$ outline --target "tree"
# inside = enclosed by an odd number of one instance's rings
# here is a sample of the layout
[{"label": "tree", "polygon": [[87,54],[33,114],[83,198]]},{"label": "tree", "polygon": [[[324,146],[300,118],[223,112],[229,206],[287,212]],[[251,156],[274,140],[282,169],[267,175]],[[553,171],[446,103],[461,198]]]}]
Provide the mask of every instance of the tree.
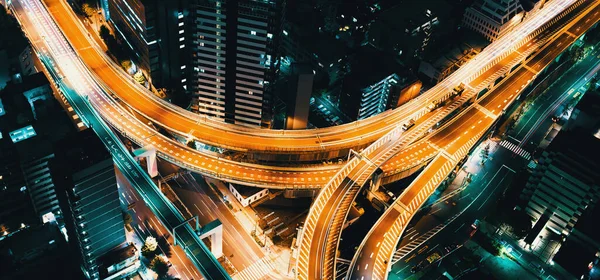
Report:
[{"label": "tree", "polygon": [[489,143],[484,146],[484,147],[481,151],[481,157],[484,158],[488,158],[490,149]]},{"label": "tree", "polygon": [[134,75],[134,80],[140,84],[143,85],[145,85],[146,80],[142,72],[136,72]]},{"label": "tree", "polygon": [[88,3],[83,3],[82,6],[82,10],[85,16],[89,18],[90,17],[91,17],[95,14],[96,10]]},{"label": "tree", "polygon": [[191,140],[187,142],[187,145],[189,148],[196,149],[196,145],[194,140]]},{"label": "tree", "polygon": [[145,241],[144,244],[141,249],[142,253],[142,255],[147,256],[145,257],[153,256],[158,246],[157,240],[153,237],[152,236],[148,236]]},{"label": "tree", "polygon": [[133,221],[132,217],[129,213],[125,212],[123,212],[123,219],[126,226],[130,226],[130,225]]},{"label": "tree", "polygon": [[573,61],[576,62],[577,62],[583,59],[585,55],[585,51],[583,47],[581,46],[575,46],[571,49],[570,54],[570,56]]},{"label": "tree", "polygon": [[521,239],[526,237],[532,227],[532,223],[531,219],[527,214],[520,211],[515,210],[511,212],[504,215],[502,225],[507,227],[507,228],[516,238]]},{"label": "tree", "polygon": [[597,74],[593,76],[590,81],[590,88],[591,90],[595,90],[599,88],[598,87],[597,85],[600,81],[600,75],[598,74]]},{"label": "tree", "polygon": [[122,60],[120,63],[123,69],[127,71],[129,71],[129,69],[130,69],[132,65],[131,61],[127,59],[128,60]]},{"label": "tree", "polygon": [[165,259],[163,257],[159,256],[155,256],[150,263],[149,267],[155,272],[158,274],[159,279],[163,278],[168,275],[169,266]]},{"label": "tree", "polygon": [[167,96],[167,90],[164,88],[158,88],[156,91],[157,96],[162,99],[166,98]]},{"label": "tree", "polygon": [[100,28],[99,34],[102,39],[106,42],[111,36],[110,31],[106,26],[107,25],[102,25]]}]

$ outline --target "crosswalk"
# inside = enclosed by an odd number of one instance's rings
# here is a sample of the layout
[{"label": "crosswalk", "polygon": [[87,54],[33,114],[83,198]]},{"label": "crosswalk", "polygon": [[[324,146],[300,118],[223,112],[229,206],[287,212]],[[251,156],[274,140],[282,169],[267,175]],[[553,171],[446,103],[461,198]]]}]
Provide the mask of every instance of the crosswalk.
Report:
[{"label": "crosswalk", "polygon": [[272,260],[268,257],[264,257],[258,261],[247,267],[233,276],[233,280],[252,280],[267,279],[265,276],[269,274],[271,271],[276,270]]},{"label": "crosswalk", "polygon": [[500,145],[505,148],[522,157],[526,159],[526,160],[530,160],[531,158],[531,154],[520,147],[507,140],[504,140],[500,142]]}]

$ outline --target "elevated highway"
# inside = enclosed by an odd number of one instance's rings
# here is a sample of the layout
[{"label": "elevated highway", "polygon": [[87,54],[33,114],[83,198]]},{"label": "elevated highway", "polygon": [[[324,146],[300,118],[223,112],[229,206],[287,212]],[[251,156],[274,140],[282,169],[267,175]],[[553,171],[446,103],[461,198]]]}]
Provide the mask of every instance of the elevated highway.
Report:
[{"label": "elevated highway", "polygon": [[[312,206],[306,221],[302,234],[297,265],[297,275],[299,279],[334,279],[334,262],[341,230],[350,206],[360,189],[367,181],[376,169],[389,159],[397,149],[401,149],[416,138],[421,131],[429,129],[434,124],[445,117],[454,110],[443,111],[436,114],[402,135],[401,129],[393,130],[363,151],[358,157],[348,162],[346,166],[324,187]],[[442,167],[449,164],[444,162],[440,164],[440,158],[453,162],[457,162],[460,154],[454,154],[459,150],[465,154],[469,150],[463,148],[464,141],[474,144],[482,134],[472,134],[470,139],[466,136],[468,132],[464,127],[460,127],[465,118],[473,118],[479,120],[477,124],[467,123],[471,130],[476,131],[491,124],[502,112],[510,100],[517,98],[521,90],[536,75],[531,72],[522,75],[519,70],[510,72],[517,77],[507,84],[508,77],[496,88],[489,92],[484,96],[491,96],[491,92],[506,93],[506,100],[501,100],[503,106],[488,109],[478,104],[473,105],[452,120],[456,120],[440,130],[430,139],[445,139],[449,141],[442,145],[436,145],[440,154],[433,162],[434,166]],[[567,15],[576,8],[571,5],[577,1],[558,1],[547,2],[546,7],[535,15],[526,20],[507,37],[500,38],[496,43],[509,41],[518,46],[522,46],[528,42],[516,41],[512,35],[525,33],[524,29],[535,34],[540,34],[540,29],[547,21],[551,24],[559,22],[558,16],[562,17]],[[450,105],[456,107],[463,106],[467,101],[476,96],[478,92],[468,91]],[[410,209],[410,200],[406,204],[399,204],[401,209]],[[516,48],[509,46],[506,52],[514,52]],[[554,26],[554,34],[562,25]],[[516,86],[516,88],[501,86],[506,84]],[[441,176],[435,172],[427,175]],[[544,42],[539,42],[540,47]],[[527,40],[525,36],[520,38]],[[584,3],[580,0],[578,4]],[[544,21],[540,19],[546,17]]]},{"label": "elevated highway", "polygon": [[587,1],[584,5],[587,9],[568,25],[564,27],[552,41],[520,67],[515,74],[504,81],[501,86],[506,90],[496,90],[487,94],[455,122],[463,124],[463,135],[455,137],[457,141],[447,146],[446,150],[452,157],[447,157],[440,154],[429,165],[411,184],[385,212],[370,231],[359,247],[348,270],[349,272],[347,279],[386,279],[392,256],[403,232],[412,217],[421,206],[453,169],[459,159],[463,158],[473,147],[473,139],[477,139],[492,127],[498,117],[478,113],[478,117],[469,117],[471,111],[476,111],[482,108],[492,113],[499,112],[515,99],[510,93],[528,85],[535,75],[542,71],[549,65],[581,35],[600,20],[600,4],[596,1]]},{"label": "elevated highway", "polygon": [[[284,189],[317,189],[323,186],[340,169],[339,165],[324,165],[304,167],[280,167],[236,162],[213,153],[196,151],[189,148],[158,133],[141,121],[135,119],[130,112],[118,106],[116,102],[102,102],[98,99],[92,97],[91,102],[99,111],[101,116],[117,130],[140,146],[144,147],[150,145],[156,147],[159,156],[183,167],[208,176],[232,182],[253,186]],[[64,2],[56,0],[47,0],[48,10],[56,22],[70,28],[73,37],[70,42],[78,52],[80,59],[85,51],[100,55],[88,42],[82,28],[78,26],[78,21],[73,17],[69,8],[65,6]],[[399,155],[403,165],[397,164],[396,169],[403,168],[410,168],[410,164],[422,164],[422,160],[407,150]],[[496,74],[493,70],[504,62],[515,58],[509,55],[482,74],[489,79]],[[99,81],[95,73],[99,73],[100,69],[104,71],[114,71],[105,63],[104,66],[91,67],[91,77],[97,81]],[[122,86],[132,86],[130,81],[123,80]],[[71,63],[85,65],[78,58]],[[56,40],[65,41],[58,31]],[[412,149],[412,153],[420,152],[422,148]],[[48,13],[44,9],[38,13]],[[111,90],[100,82],[106,90]],[[405,160],[401,159],[405,157],[409,157]],[[114,75],[120,73],[115,71]],[[59,62],[63,63],[64,59]],[[75,36],[80,35],[84,37]]]},{"label": "elevated highway", "polygon": [[[51,81],[55,81],[55,85],[68,100],[78,115],[82,116],[87,126],[93,129],[112,155],[116,166],[120,169],[143,198],[147,205],[166,228],[170,230],[186,221],[180,212],[167,200],[154,183],[135,161],[118,137],[96,112],[88,100],[89,96],[104,96],[102,95],[91,95],[92,92],[102,91],[89,76],[81,74],[86,72],[85,68],[59,60],[71,61],[76,55],[68,45],[56,40],[59,32],[48,15],[40,12],[44,8],[39,1],[13,1],[10,5],[11,10],[18,14],[18,19],[31,42],[34,49],[45,67],[44,71]],[[206,279],[222,280],[231,279],[224,269],[206,246],[200,239],[195,231],[190,225],[181,226],[174,237],[178,244],[182,246],[186,254]],[[103,100],[103,102],[110,102],[110,100]]]},{"label": "elevated highway", "polygon": [[[420,96],[399,108],[368,119],[329,128],[290,131],[282,130],[270,130],[224,123],[220,120],[197,115],[175,106],[154,96],[151,92],[135,83],[116,64],[112,62],[94,42],[62,0],[44,0],[53,14],[60,14],[55,20],[81,59],[108,91],[112,93],[137,112],[170,131],[179,135],[195,139],[203,143],[228,150],[245,152],[245,159],[255,162],[311,162],[343,157],[347,156],[349,149],[361,150],[396,127],[412,119],[416,119],[429,111],[428,106],[435,101],[440,101],[449,97],[454,87],[461,83],[467,83],[476,79],[482,81],[495,78],[496,71],[488,71],[507,55],[506,49],[515,45],[510,42],[503,44],[495,44],[459,69],[448,78]],[[514,39],[520,41],[527,36],[534,36],[528,32],[514,33]]]},{"label": "elevated highway", "polygon": [[[339,170],[340,166],[334,165],[301,167],[282,167],[243,163],[238,162],[224,158],[220,155],[203,151],[193,150],[156,132],[144,123],[135,119],[128,111],[117,108],[111,108],[112,104],[105,103],[97,106],[102,109],[101,114],[106,121],[118,127],[118,130],[134,142],[141,146],[152,145],[156,147],[159,156],[183,167],[208,176],[236,183],[253,186],[286,189],[317,189],[323,186]],[[128,92],[141,92],[127,77],[122,77],[119,71],[114,69],[101,53],[94,45],[90,44],[86,35],[78,20],[74,18],[70,9],[63,1],[55,0],[46,0],[48,9],[56,22],[67,36],[80,58],[95,57],[94,61],[83,61],[74,63],[86,62],[91,71],[94,78],[109,91],[113,89],[102,82],[98,77],[103,73],[111,73],[126,80],[119,80],[115,88]],[[492,66],[485,66],[475,80],[491,82],[498,76],[498,69],[507,67],[511,61],[517,60],[525,53],[501,54],[495,50],[491,52],[497,57],[505,57]],[[395,171],[402,170],[401,168],[410,168],[411,163],[422,164],[423,160],[403,152],[402,157],[410,156],[408,160],[403,160],[404,166],[397,165]],[[142,100],[154,98],[145,95],[136,97]],[[444,91],[442,95],[447,96],[449,91]],[[523,38],[534,35],[523,34]],[[501,49],[504,44],[495,48]],[[524,43],[521,47],[527,47]],[[136,98],[132,102],[136,104]]]}]

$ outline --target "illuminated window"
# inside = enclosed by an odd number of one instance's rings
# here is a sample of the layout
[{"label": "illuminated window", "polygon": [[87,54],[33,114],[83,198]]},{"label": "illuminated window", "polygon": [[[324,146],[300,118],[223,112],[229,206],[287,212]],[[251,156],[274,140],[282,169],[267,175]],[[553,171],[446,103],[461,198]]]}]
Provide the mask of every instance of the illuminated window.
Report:
[{"label": "illuminated window", "polygon": [[181,69],[182,70],[186,68],[186,65],[183,65],[180,67]]},{"label": "illuminated window", "polygon": [[251,35],[256,35],[256,31],[251,31]]},{"label": "illuminated window", "polygon": [[178,19],[182,19],[183,18],[183,14],[184,13],[180,12],[178,14]]},{"label": "illuminated window", "polygon": [[185,44],[181,44],[183,45],[180,45],[180,49],[184,48],[185,46]]},{"label": "illuminated window", "polygon": [[184,37],[180,37],[179,39],[180,43],[182,41],[184,41]]},{"label": "illuminated window", "polygon": [[180,27],[184,25],[183,21],[182,23],[181,21],[178,25],[179,27],[180,25]]},{"label": "illuminated window", "polygon": [[183,34],[184,32],[184,30],[179,30],[179,34]]}]

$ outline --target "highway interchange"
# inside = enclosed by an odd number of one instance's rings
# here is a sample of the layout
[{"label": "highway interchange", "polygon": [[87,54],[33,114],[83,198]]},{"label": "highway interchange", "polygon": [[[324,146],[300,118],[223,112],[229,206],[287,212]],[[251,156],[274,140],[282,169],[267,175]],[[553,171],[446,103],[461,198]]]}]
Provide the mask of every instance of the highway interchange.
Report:
[{"label": "highway interchange", "polygon": [[[518,95],[518,91],[526,85],[567,46],[575,40],[574,34],[580,34],[598,19],[593,12],[594,20],[586,20],[581,27],[575,27],[551,40],[555,47],[541,55],[536,56],[490,92],[474,106],[470,107],[454,118],[452,122],[440,128],[426,140],[410,145],[442,117],[444,109],[427,114],[424,109],[429,103],[428,94],[410,104],[410,117],[425,115],[424,120],[420,119],[405,137],[396,120],[387,113],[382,114],[391,125],[384,129],[369,127],[363,135],[373,135],[372,140],[351,142],[362,146],[372,142],[376,143],[363,150],[361,158],[354,158],[340,171],[338,166],[326,166],[317,171],[307,171],[306,167],[291,168],[271,166],[267,167],[235,162],[189,149],[183,145],[160,135],[143,123],[135,120],[102,92],[108,88],[122,100],[131,105],[144,115],[162,124],[169,120],[168,126],[176,131],[191,135],[202,142],[230,149],[260,151],[295,154],[288,146],[298,147],[307,151],[318,151],[324,147],[320,144],[311,149],[312,143],[301,136],[275,131],[255,131],[249,128],[227,125],[206,126],[211,122],[179,111],[161,103],[146,92],[127,101],[128,95],[141,92],[132,82],[115,70],[89,41],[71,13],[62,1],[47,0],[46,5],[69,42],[79,55],[79,59],[74,59],[73,54],[63,50],[69,50],[59,32],[46,35],[36,41],[31,37],[37,28],[27,25],[28,37],[39,44],[38,50],[44,50],[44,45],[49,46],[51,55],[58,59],[62,72],[69,80],[74,79],[74,86],[77,92],[86,92],[88,97],[72,97],[86,100],[79,106],[74,106],[88,122],[93,122],[101,116],[119,131],[142,146],[150,144],[164,151],[160,155],[168,160],[186,168],[211,176],[245,184],[285,188],[294,185],[316,188],[329,182],[314,203],[328,210],[342,204],[349,205],[354,199],[362,185],[379,165],[386,172],[402,170],[435,158],[412,185],[422,186],[427,184],[418,182],[419,178],[435,178],[440,181],[470,149],[503,111]],[[502,52],[486,49],[480,59],[475,59],[471,69],[459,70],[456,76],[461,81],[468,80],[470,88],[478,88],[473,82],[485,82],[519,58],[515,53],[525,53],[534,47],[525,44],[534,40],[520,40],[527,37],[546,21],[540,20],[515,31],[516,41],[498,43],[503,51],[508,44],[523,52]],[[318,220],[321,227],[327,230],[315,240],[322,245],[304,247],[314,251],[309,255],[319,262],[325,260],[327,266],[333,265],[329,255],[337,249],[337,239],[345,215],[344,211],[325,211]],[[211,131],[207,127],[226,128],[220,131],[236,131],[234,138],[248,140],[250,138],[238,138],[239,135],[270,139],[275,142],[264,141],[268,147],[277,147],[277,152],[261,147],[247,147],[243,145],[224,143],[227,139],[214,139],[200,134],[196,135],[197,131],[185,132],[177,127],[182,124],[189,129],[190,122],[203,125],[199,131]],[[422,192],[420,187],[409,187],[399,199],[398,208],[392,207],[399,213],[406,209],[414,213],[438,184],[434,182],[428,182],[427,192]],[[41,20],[44,24],[32,24],[43,29],[58,30],[51,24],[52,20],[36,0],[26,13],[35,20]],[[541,13],[540,17],[549,20],[572,2],[556,0],[549,2],[551,12]],[[346,131],[359,132],[368,122],[364,124],[354,123],[354,128],[339,126],[339,133]],[[444,83],[444,88],[435,93],[439,98],[447,98],[450,87]],[[145,200],[169,204],[160,193],[149,191],[159,196]],[[173,112],[165,120],[150,116],[152,112],[165,116],[165,112]],[[349,148],[340,142],[340,146],[331,145],[328,150],[337,151]],[[471,98],[461,101],[461,97],[447,108],[460,106]],[[87,70],[81,70],[81,60],[94,75],[81,75]],[[307,279],[319,279],[322,272],[307,275]],[[147,195],[149,188],[139,185],[136,189]],[[154,209],[157,216],[174,210]],[[100,121],[92,127],[96,130],[107,126]],[[319,198],[325,195],[332,199],[327,199],[327,205],[320,203]],[[129,163],[131,155],[121,155],[121,161]],[[398,166],[400,162],[407,162],[404,167],[390,167],[391,163]],[[181,222],[181,218],[174,217],[162,219]],[[19,3],[14,5],[21,18],[28,18],[19,13]],[[290,144],[289,139],[296,139],[298,146]],[[403,217],[405,226],[412,214]],[[214,271],[200,271],[212,275],[219,275]],[[535,33],[545,39],[549,34]],[[343,177],[331,179],[336,172]],[[339,232],[329,233],[332,226]],[[95,82],[100,78],[101,90]],[[448,83],[457,84],[456,80],[449,79]],[[320,142],[326,134],[319,134]],[[103,133],[113,134],[107,128]],[[398,119],[407,119],[406,114]],[[123,150],[116,147],[115,153]],[[91,104],[98,114],[87,104]],[[355,139],[351,134],[347,139]],[[250,141],[242,141],[246,143],[258,143]],[[394,245],[387,249],[393,251]],[[173,222],[166,228],[172,228]],[[323,249],[326,243],[329,249]],[[348,187],[339,188],[340,184]],[[559,2],[555,7],[550,5]],[[162,107],[151,107],[158,104]],[[109,141],[113,136],[104,139]],[[494,63],[489,64],[487,58]]]}]

